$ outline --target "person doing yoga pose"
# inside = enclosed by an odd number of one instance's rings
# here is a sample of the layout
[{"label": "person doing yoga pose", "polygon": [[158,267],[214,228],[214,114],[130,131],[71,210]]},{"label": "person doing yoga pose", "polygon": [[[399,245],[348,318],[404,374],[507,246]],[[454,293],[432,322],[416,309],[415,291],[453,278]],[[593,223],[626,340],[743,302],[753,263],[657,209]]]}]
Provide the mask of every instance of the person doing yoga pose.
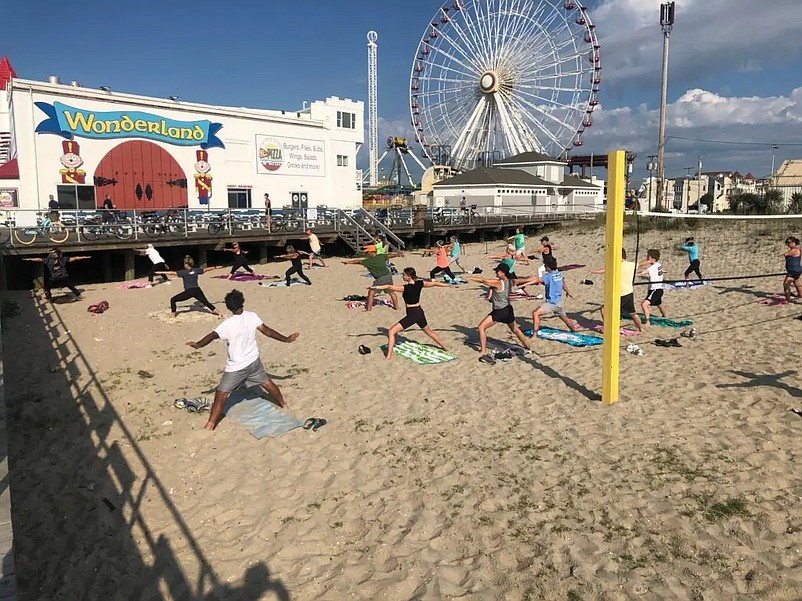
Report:
[{"label": "person doing yoga pose", "polygon": [[222,249],[226,252],[234,253],[234,261],[228,278],[229,280],[233,279],[239,269],[242,268],[246,270],[249,274],[254,275],[254,271],[249,265],[246,256],[247,252],[241,248],[238,242],[233,242],[231,249],[226,248]]},{"label": "person doing yoga pose", "polygon": [[406,316],[388,330],[388,348],[386,357],[387,361],[392,358],[396,335],[401,331],[405,330],[413,325],[418,325],[423,331],[428,336],[443,350],[447,350],[441,340],[429,326],[425,315],[420,303],[420,296],[423,288],[436,287],[442,287],[449,288],[450,286],[443,282],[426,281],[417,279],[416,271],[412,268],[404,268],[402,275],[405,284],[402,286],[388,284],[372,286],[373,290],[390,290],[394,292],[401,292],[406,308]]},{"label": "person doing yoga pose", "polygon": [[782,255],[785,259],[786,274],[783,284],[785,297],[787,302],[791,302],[791,285],[795,286],[798,299],[802,298],[802,282],[799,281],[802,277],[802,249],[800,249],[800,240],[795,237],[788,237],[785,242],[789,249]]},{"label": "person doing yoga pose", "polygon": [[685,251],[688,255],[689,266],[684,273],[686,287],[689,286],[689,282],[688,278],[691,273],[695,273],[699,279],[700,283],[704,283],[700,270],[699,247],[695,241],[694,237],[687,237],[684,244],[679,246],[679,249]]},{"label": "person doing yoga pose", "polygon": [[[344,265],[363,265],[374,279],[372,286],[368,288],[368,292],[366,306],[366,310],[371,312],[376,290],[376,286],[393,285],[393,276],[388,264],[388,258],[403,257],[403,253],[378,254],[375,245],[369,245],[365,250],[367,257],[363,259],[354,259],[342,261]],[[389,291],[393,309],[397,311],[398,305],[398,301],[396,292],[391,289]]]},{"label": "person doing yoga pose", "polygon": [[437,240],[435,249],[431,249],[436,253],[436,267],[431,270],[430,275],[430,279],[434,279],[438,273],[443,272],[448,277],[453,280],[457,278],[450,269],[449,264],[448,251],[450,247],[445,245],[442,240]]},{"label": "person doing yoga pose", "polygon": [[662,266],[659,261],[660,257],[660,251],[656,249],[649,249],[647,252],[647,258],[639,264],[638,269],[643,271],[640,273],[641,277],[648,277],[649,282],[647,295],[641,305],[645,319],[645,325],[649,326],[651,317],[650,310],[651,307],[657,307],[663,318],[667,316],[663,303],[663,283],[664,275]]},{"label": "person doing yoga pose", "polygon": [[493,362],[492,358],[486,355],[487,345],[487,329],[498,323],[504,323],[518,339],[527,351],[531,350],[527,339],[515,321],[514,311],[510,299],[510,293],[511,283],[509,279],[510,269],[506,263],[500,263],[495,269],[496,278],[483,278],[473,275],[465,276],[465,279],[479,283],[490,288],[491,292],[492,311],[478,324],[478,330],[480,341],[480,360],[484,362]]},{"label": "person doing yoga pose", "polygon": [[285,273],[286,286],[291,286],[291,275],[296,274],[308,285],[312,285],[312,283],[303,271],[303,262],[301,258],[303,256],[309,256],[309,252],[297,250],[291,245],[285,247],[286,253],[282,255],[278,255],[277,258],[289,259],[291,262],[291,266]]},{"label": "person doing yoga pose", "polygon": [[568,317],[563,307],[563,295],[572,297],[562,275],[557,268],[557,261],[553,256],[548,255],[543,258],[546,273],[542,276],[532,277],[518,281],[519,285],[534,284],[543,284],[545,288],[545,302],[533,312],[533,331],[532,338],[536,338],[540,327],[541,318],[546,315],[555,314],[567,325],[570,331],[576,332],[576,324]]},{"label": "person doing yoga pose", "polygon": [[[146,287],[149,288],[153,288],[154,275],[161,270],[166,271],[170,269],[159,252],[154,248],[153,244],[148,244],[146,248],[142,249],[136,249],[137,252],[148,257],[151,262],[151,268],[148,275],[148,283]],[[161,277],[163,283],[169,283],[169,279],[166,275],[162,274]]]},{"label": "person doing yoga pose", "polygon": [[187,255],[183,259],[184,269],[176,271],[157,271],[154,275],[161,275],[163,274],[176,276],[182,279],[184,287],[184,291],[177,294],[170,299],[171,310],[173,319],[177,316],[177,303],[191,299],[195,299],[209,309],[216,316],[221,316],[214,306],[207,298],[199,286],[198,277],[204,273],[213,270],[222,268],[225,266],[202,268],[196,268],[193,259]]}]

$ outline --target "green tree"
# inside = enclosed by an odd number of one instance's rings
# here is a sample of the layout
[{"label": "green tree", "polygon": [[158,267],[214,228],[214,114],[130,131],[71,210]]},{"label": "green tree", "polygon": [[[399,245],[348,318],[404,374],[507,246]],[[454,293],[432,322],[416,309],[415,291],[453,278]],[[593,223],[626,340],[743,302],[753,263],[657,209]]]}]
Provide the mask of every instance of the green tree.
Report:
[{"label": "green tree", "polygon": [[759,214],[778,214],[783,212],[785,201],[783,193],[778,189],[767,190],[763,198],[762,210]]},{"label": "green tree", "polygon": [[788,210],[787,210],[789,214],[802,214],[802,192],[796,192],[791,195],[789,206],[788,204]]},{"label": "green tree", "polygon": [[710,191],[701,197],[698,204],[705,206],[708,212],[712,212],[714,199],[713,195]]}]

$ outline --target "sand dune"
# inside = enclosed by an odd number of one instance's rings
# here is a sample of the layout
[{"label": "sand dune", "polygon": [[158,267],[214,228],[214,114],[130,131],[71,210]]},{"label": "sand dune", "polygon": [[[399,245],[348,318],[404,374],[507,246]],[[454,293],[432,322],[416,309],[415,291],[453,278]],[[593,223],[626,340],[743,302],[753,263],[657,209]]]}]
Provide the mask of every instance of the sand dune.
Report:
[{"label": "sand dune", "polygon": [[[18,578],[26,599],[293,599],[297,600],[518,599],[800,599],[802,588],[800,418],[787,409],[802,404],[798,369],[799,305],[763,307],[755,300],[779,289],[778,280],[757,280],[665,293],[669,316],[693,318],[701,338],[667,350],[650,342],[677,333],[654,327],[634,339],[646,352],[642,358],[621,351],[621,402],[610,408],[599,403],[601,352],[537,340],[534,356],[488,367],[466,343],[489,308],[473,284],[425,291],[422,302],[430,322],[459,360],[443,365],[419,366],[397,357],[387,365],[379,350],[384,331],[402,315],[382,306],[369,313],[345,309],[342,296],[363,293],[370,280],[359,277],[364,270],[331,260],[331,267],[309,273],[314,285],[272,289],[204,277],[201,285],[217,305],[234,285],[245,292],[247,305],[278,331],[302,333],[294,345],[261,340],[262,358],[298,417],[324,416],[329,423],[316,433],[297,430],[277,439],[258,441],[229,419],[212,434],[201,430],[206,418],[174,409],[174,397],[210,395],[223,367],[225,352],[220,343],[195,352],[183,343],[200,338],[219,321],[198,307],[170,319],[167,301],[177,285],[121,291],[112,284],[87,287],[86,303],[46,305],[21,293],[14,296],[23,313],[10,320],[4,338]],[[561,261],[601,266],[602,233],[554,233]],[[580,268],[565,275],[577,299],[566,303],[570,313],[595,319],[601,299],[601,276],[590,286],[578,285],[588,272]],[[491,270],[482,245],[469,245],[466,265]],[[748,255],[707,256],[705,265],[717,273]],[[410,253],[396,264],[428,271],[434,260]],[[515,303],[516,314],[528,323],[538,300]],[[111,311],[91,317],[87,304],[108,299]],[[640,247],[666,243],[666,234],[650,232]],[[682,256],[667,254],[667,270],[684,268]],[[285,263],[258,267],[264,275],[284,272]],[[512,343],[507,330],[497,325],[490,336]],[[768,251],[759,268],[774,269],[777,261]],[[426,337],[415,329],[404,336],[425,343]],[[360,343],[374,348],[366,357],[356,353]]]}]

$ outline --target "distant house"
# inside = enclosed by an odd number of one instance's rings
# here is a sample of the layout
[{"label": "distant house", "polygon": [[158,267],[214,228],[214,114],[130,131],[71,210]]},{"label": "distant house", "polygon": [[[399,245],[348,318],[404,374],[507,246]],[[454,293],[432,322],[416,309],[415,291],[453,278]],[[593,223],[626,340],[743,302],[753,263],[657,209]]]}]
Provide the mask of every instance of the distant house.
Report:
[{"label": "distant house", "polygon": [[773,187],[781,191],[786,205],[790,202],[791,196],[795,193],[802,193],[802,159],[794,159],[784,161],[773,177]]},{"label": "distant house", "polygon": [[602,208],[604,203],[603,186],[586,181],[574,175],[565,175],[566,162],[535,152],[525,152],[494,163],[492,168],[477,168],[438,182],[433,186],[432,205],[438,207],[458,207],[462,205],[475,206],[478,213],[524,213],[577,212],[592,211]]}]

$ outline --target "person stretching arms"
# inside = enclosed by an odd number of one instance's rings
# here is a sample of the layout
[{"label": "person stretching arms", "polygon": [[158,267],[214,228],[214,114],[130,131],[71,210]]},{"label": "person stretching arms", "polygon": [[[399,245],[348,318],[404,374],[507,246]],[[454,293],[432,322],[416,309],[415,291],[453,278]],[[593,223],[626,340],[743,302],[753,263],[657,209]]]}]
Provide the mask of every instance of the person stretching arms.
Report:
[{"label": "person stretching arms", "polygon": [[386,359],[391,360],[395,343],[395,338],[398,333],[414,325],[418,325],[423,331],[428,336],[443,350],[447,350],[441,340],[429,326],[425,315],[420,303],[420,296],[423,288],[438,287],[451,288],[449,284],[442,282],[418,280],[415,268],[408,267],[403,270],[402,277],[405,283],[403,286],[389,284],[372,286],[374,290],[389,290],[402,293],[402,297],[405,303],[406,311],[406,316],[388,330],[388,347]]}]

